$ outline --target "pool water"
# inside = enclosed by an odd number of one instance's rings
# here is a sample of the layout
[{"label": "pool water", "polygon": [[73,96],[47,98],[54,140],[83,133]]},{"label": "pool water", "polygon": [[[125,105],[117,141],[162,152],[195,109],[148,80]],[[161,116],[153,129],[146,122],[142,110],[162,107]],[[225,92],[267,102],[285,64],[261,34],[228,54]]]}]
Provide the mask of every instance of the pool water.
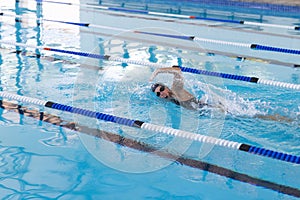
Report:
[{"label": "pool water", "polygon": [[[57,125],[51,120],[47,122],[23,115],[16,109],[0,109],[1,161],[0,199],[147,199],[258,199],[296,199],[299,194],[299,165],[247,153],[224,147],[194,141],[157,132],[134,128],[20,102],[3,100],[24,106],[33,112],[44,112],[58,117],[65,122]],[[299,127],[300,119],[299,90],[245,82],[189,73],[184,73],[185,87],[198,98],[213,104],[223,104],[227,113],[214,108],[196,111],[188,110],[158,98],[151,92],[149,79],[155,67],[101,60],[76,55],[60,53],[16,45],[1,44],[0,55],[1,90],[24,96],[51,101],[172,128],[265,148],[293,155],[300,156]],[[291,49],[300,49],[300,31],[271,27],[240,25],[214,21],[183,19],[93,8],[99,1],[68,1],[71,5],[54,2],[45,2],[38,4],[34,1],[22,1],[17,3],[6,0],[1,3],[0,40],[42,46],[72,51],[85,52],[166,65],[179,65],[191,68],[254,77],[300,85],[299,70],[293,66],[299,65],[299,55],[255,50],[216,42],[206,42],[209,40],[243,43],[259,44]],[[292,26],[299,26],[299,16],[263,12],[267,15],[234,11],[232,19]],[[228,19],[229,7],[207,8],[206,16],[221,19]],[[205,42],[136,33],[137,29],[142,32],[205,38]],[[133,1],[122,4],[118,1],[104,2],[100,5],[142,10]],[[169,4],[163,4],[153,0],[148,9],[154,12],[162,12]],[[171,84],[172,75],[158,75],[155,81]],[[256,115],[270,116],[279,115],[285,117],[288,121],[261,119]],[[89,23],[91,27],[82,27],[64,23],[60,21]],[[187,164],[189,159],[194,163],[198,161],[205,163],[205,169]],[[74,121],[79,129],[64,128],[63,124]],[[41,25],[37,26],[36,17],[45,19]],[[20,15],[21,22],[8,15]],[[147,152],[148,146],[156,150],[151,153]],[[119,135],[123,140],[112,142]],[[188,8],[189,4],[182,3],[182,8]],[[200,14],[193,8],[193,15]],[[97,137],[105,132],[105,137]]]}]

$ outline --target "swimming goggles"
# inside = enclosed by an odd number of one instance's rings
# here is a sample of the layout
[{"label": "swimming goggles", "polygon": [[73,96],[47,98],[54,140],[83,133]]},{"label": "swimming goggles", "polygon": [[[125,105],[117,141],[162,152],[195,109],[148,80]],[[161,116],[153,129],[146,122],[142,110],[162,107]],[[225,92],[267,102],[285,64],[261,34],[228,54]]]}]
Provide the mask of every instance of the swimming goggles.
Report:
[{"label": "swimming goggles", "polygon": [[160,97],[160,92],[163,92],[165,90],[165,86],[161,86],[159,90],[160,91],[156,93],[157,97]]}]

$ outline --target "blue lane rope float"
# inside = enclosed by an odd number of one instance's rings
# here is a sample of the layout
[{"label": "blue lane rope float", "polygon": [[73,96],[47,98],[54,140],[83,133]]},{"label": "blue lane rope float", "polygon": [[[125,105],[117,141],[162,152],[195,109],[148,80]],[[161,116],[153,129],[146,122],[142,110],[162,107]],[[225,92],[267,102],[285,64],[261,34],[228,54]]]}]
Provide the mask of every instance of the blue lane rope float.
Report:
[{"label": "blue lane rope float", "polygon": [[[89,135],[95,137],[103,139],[110,142],[143,152],[150,153],[166,159],[173,160],[183,165],[188,166],[193,168],[210,172],[228,178],[236,180],[242,182],[272,190],[277,192],[296,197],[300,197],[300,190],[286,185],[283,185],[257,178],[235,171],[199,160],[193,159],[188,158],[183,155],[179,156],[163,150],[157,148],[153,146],[146,143],[137,141],[133,139],[125,137],[124,136],[98,129],[91,128],[87,126],[81,125],[77,123],[66,121],[57,116],[49,114],[33,109],[29,109],[21,105],[1,100],[0,101],[0,108],[25,116],[48,123],[56,126],[61,127]],[[58,119],[56,120],[52,121],[48,119]]]},{"label": "blue lane rope float", "polygon": [[181,71],[186,72],[197,74],[201,74],[210,76],[221,77],[227,79],[231,79],[235,80],[244,81],[248,82],[257,83],[259,79],[255,77],[250,77],[238,75],[229,74],[217,72],[213,72],[204,70],[190,68],[179,66],[181,70]]},{"label": "blue lane rope float", "polygon": [[[36,49],[56,52],[80,56],[87,57],[104,60],[109,61],[121,62],[123,63],[139,65],[148,66],[156,68],[169,67],[168,65],[142,61],[134,60],[130,59],[126,59],[119,57],[107,55],[94,54],[90,53],[59,49],[48,47],[39,46],[31,45],[26,44],[0,40],[0,43],[9,45],[16,46],[32,48]],[[187,72],[191,73],[217,77],[227,79],[242,81],[253,83],[261,84],[279,87],[291,89],[300,90],[300,84],[295,84],[275,81],[269,80],[265,80],[260,78],[254,77],[250,77],[238,75],[223,73],[197,69],[189,68],[181,66],[177,66],[180,67],[183,72]]]},{"label": "blue lane rope float", "polygon": [[25,16],[20,15],[12,14],[2,12],[1,11],[0,16],[11,17],[15,17],[15,21],[20,22],[22,22],[22,19],[33,19],[37,20],[38,25],[39,25],[44,21],[60,23],[72,25],[84,27],[91,28],[96,28],[107,29],[121,31],[128,31],[127,29],[123,29],[119,28],[105,26],[92,24],[90,23],[78,22],[74,22],[58,20],[48,19],[44,18],[40,18]]},{"label": "blue lane rope float", "polygon": [[[238,61],[242,61],[246,60],[265,63],[291,67],[299,68],[300,64],[296,64],[278,61],[270,59],[259,58],[246,56],[236,55],[231,53],[219,51],[212,50],[206,54],[208,55],[206,56],[211,56],[216,54],[219,55],[225,56],[230,58],[234,58]],[[114,27],[98,25],[95,25],[87,23],[82,23],[70,22],[54,20],[46,20],[48,21],[60,23],[75,25],[88,28],[92,27],[96,28],[112,30],[117,31],[129,31],[126,29],[118,28]],[[192,40],[196,37],[193,36],[176,36],[173,38]],[[87,32],[93,34],[106,35],[108,35],[101,32],[97,32],[93,31],[94,32]],[[132,40],[136,41],[137,38],[131,38],[126,37],[124,38],[128,40]],[[39,21],[43,19],[39,18],[38,17],[38,25],[40,25],[41,21]],[[17,21],[22,22],[22,19]],[[139,30],[134,32],[139,33]],[[120,38],[123,37],[119,35]],[[15,16],[19,16],[17,15],[12,15]]]},{"label": "blue lane rope float", "polygon": [[[37,18],[38,23],[39,26],[42,21],[42,20],[47,21],[61,23],[72,25],[75,25],[83,27],[93,28],[108,29],[120,31],[128,31],[130,30],[118,28],[105,26],[92,24],[90,23],[72,22],[67,21],[55,20],[39,18]],[[22,16],[13,14],[4,13],[0,13],[0,16],[4,16],[15,17],[17,22],[22,22],[21,18],[23,18],[24,16]],[[32,18],[30,17],[28,16],[25,16],[26,18]],[[298,26],[295,30],[299,30]],[[36,17],[32,17],[33,18],[36,19]],[[271,26],[275,26],[273,25],[268,25]],[[165,20],[168,21],[170,20]],[[183,23],[185,22],[180,22]],[[136,17],[138,17],[137,15]],[[251,23],[250,21],[249,23]]]},{"label": "blue lane rope float", "polygon": [[49,19],[41,18],[32,17],[32,18],[28,16],[25,17],[21,15],[10,14],[1,12],[0,15],[0,16],[15,17],[15,21],[18,22],[22,22],[23,17],[24,18],[29,19],[36,19],[38,24],[39,25],[42,21],[46,21],[53,22],[62,23],[72,25],[87,27],[91,24],[87,23],[75,22],[73,22],[57,20],[53,20]]},{"label": "blue lane rope float", "polygon": [[298,26],[291,26],[275,24],[271,24],[254,22],[239,20],[230,20],[226,19],[212,18],[196,16],[191,15],[175,14],[167,13],[157,12],[142,10],[124,8],[116,7],[110,7],[99,5],[83,4],[69,3],[65,3],[54,1],[40,0],[36,0],[36,2],[40,3],[44,2],[49,3],[62,4],[78,6],[85,7],[96,8],[104,10],[114,11],[121,12],[137,14],[151,15],[156,16],[160,16],[177,18],[184,19],[192,19],[197,20],[212,21],[225,23],[229,23],[245,25],[259,26],[270,27],[287,29],[299,31],[300,27]]},{"label": "blue lane rope float", "polygon": [[300,50],[289,49],[276,47],[262,45],[256,44],[251,44],[251,47],[249,48],[256,50],[261,50],[268,51],[279,52],[292,54],[296,54],[300,55]]},{"label": "blue lane rope float", "polygon": [[294,54],[300,55],[300,50],[290,49],[275,47],[257,44],[250,44],[244,43],[232,42],[217,40],[210,39],[200,38],[193,36],[180,36],[168,34],[157,33],[138,31],[134,31],[137,33],[146,34],[150,35],[166,37],[171,38],[181,39],[186,40],[190,40],[208,43],[211,43],[225,45],[233,46],[251,48],[249,49],[257,50],[270,51],[283,53]]},{"label": "blue lane rope float", "polygon": [[148,123],[138,120],[134,120],[125,118],[103,113],[75,107],[62,104],[50,101],[39,100],[39,99],[23,96],[1,91],[0,93],[0,97],[36,105],[58,110],[72,113],[96,119],[128,126],[166,134],[172,136],[184,138],[195,141],[217,145],[223,147],[234,149],[245,152],[258,155],[275,159],[287,162],[296,164],[300,164],[300,157],[298,156],[288,154],[267,149],[250,145],[217,138],[212,137],[204,135],[197,134],[172,128]]},{"label": "blue lane rope float", "polygon": [[[161,33],[157,33],[141,31],[133,31],[134,33],[141,34],[145,34],[164,37],[193,41],[201,42],[206,43],[211,43],[221,45],[249,48],[253,50],[269,51],[281,53],[294,54],[300,55],[300,50],[282,48],[263,45],[257,44],[251,44],[234,42],[230,42],[226,41],[209,39],[196,37],[194,36],[188,36],[174,35]],[[44,19],[39,18],[38,20],[41,21],[41,20],[53,22],[62,23],[79,26],[85,27],[104,28],[108,28],[107,26],[95,25],[88,23],[72,22],[56,20]],[[8,16],[13,16],[17,17],[19,22],[21,22],[21,16],[17,15],[13,15],[5,14]],[[126,29],[115,28],[110,28],[114,30],[125,31],[130,31]],[[4,15],[4,13],[0,13],[0,15]]]},{"label": "blue lane rope float", "polygon": [[[219,52],[209,52],[205,54],[208,56],[215,56],[216,54],[228,57],[229,58],[234,59],[237,61],[242,62],[246,60],[252,61],[255,62],[261,62],[267,64],[273,64],[283,66],[292,67],[296,67],[294,68],[300,67],[300,65],[293,64],[289,63],[276,61],[272,60],[264,60],[262,59],[258,60],[255,58],[251,57],[237,56],[230,54],[226,54],[226,55]],[[52,56],[43,56],[42,54],[38,53],[30,53],[25,50],[16,50],[9,53],[15,53],[23,56],[32,57],[32,56],[40,59],[44,59],[46,60],[53,61],[53,59],[57,59]],[[85,65],[80,65],[80,67],[88,67],[88,68],[97,70],[98,68],[97,66]],[[59,59],[63,62],[66,63],[70,63],[74,64],[74,62],[65,60],[66,59]],[[0,49],[4,49],[6,48],[0,47]]]}]

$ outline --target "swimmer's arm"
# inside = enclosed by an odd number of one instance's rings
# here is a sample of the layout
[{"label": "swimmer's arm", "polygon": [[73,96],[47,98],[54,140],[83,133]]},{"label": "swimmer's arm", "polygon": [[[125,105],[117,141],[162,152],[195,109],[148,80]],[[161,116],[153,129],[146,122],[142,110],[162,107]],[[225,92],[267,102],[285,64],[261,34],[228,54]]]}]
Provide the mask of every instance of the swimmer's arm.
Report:
[{"label": "swimmer's arm", "polygon": [[183,87],[184,81],[183,83],[183,78],[181,70],[179,67],[173,66],[175,67],[159,68],[155,70],[150,78],[150,81],[152,81],[158,74],[163,73],[167,73],[172,74],[174,75],[173,82],[173,87]]}]

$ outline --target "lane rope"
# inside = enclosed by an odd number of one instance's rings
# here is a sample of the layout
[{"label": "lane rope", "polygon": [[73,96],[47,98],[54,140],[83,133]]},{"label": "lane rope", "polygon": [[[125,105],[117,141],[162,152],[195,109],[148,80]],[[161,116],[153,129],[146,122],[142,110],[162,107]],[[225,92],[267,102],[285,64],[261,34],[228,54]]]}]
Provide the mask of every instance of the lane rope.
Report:
[{"label": "lane rope", "polygon": [[249,49],[256,50],[269,51],[276,52],[300,55],[300,50],[296,49],[291,49],[276,47],[258,44],[250,43],[246,43],[232,42],[219,40],[202,38],[197,37],[193,36],[182,36],[167,34],[159,33],[155,33],[140,31],[134,31],[137,33],[145,34],[149,35],[160,36],[169,38],[173,38],[186,40],[190,40],[199,42],[215,44],[238,47],[251,48]]},{"label": "lane rope", "polygon": [[267,149],[250,145],[212,137],[193,133],[172,128],[148,123],[142,121],[125,118],[103,113],[80,108],[75,107],[54,102],[50,101],[45,101],[34,98],[22,96],[2,91],[0,93],[0,97],[36,105],[77,114],[84,116],[118,124],[162,133],[172,136],[184,138],[195,141],[212,144],[249,153],[258,155],[275,159],[291,163],[300,164],[300,157],[298,156],[288,154]]},{"label": "lane rope", "polygon": [[[219,52],[215,52],[213,51],[211,52],[205,52],[206,54],[206,56],[213,56],[220,55],[225,56],[231,59],[235,59],[236,61],[243,62],[246,60],[248,60],[254,62],[260,62],[266,64],[271,64],[290,67],[296,67],[294,68],[300,67],[300,65],[297,65],[289,63],[281,62],[277,62],[273,60],[258,60],[255,58],[251,57],[237,56],[230,54],[226,54],[226,55]],[[15,53],[24,56],[31,57],[35,57],[39,59],[42,59],[47,60],[51,62],[55,60],[57,60],[57,58],[56,58],[52,56],[45,56],[40,53],[35,53],[33,52],[31,53],[26,50],[16,50],[9,53]],[[98,66],[86,65],[81,64],[80,67],[84,66],[85,67],[89,67],[87,68],[98,70]],[[65,63],[74,64],[78,64],[78,63],[64,59],[60,59],[62,58],[58,59],[60,60]],[[6,48],[0,47],[0,49],[8,49]]]},{"label": "lane rope", "polygon": [[[203,50],[201,51],[200,49],[196,51],[198,51],[204,53],[208,56],[212,56],[219,55],[223,56],[243,62],[243,61],[247,60],[255,62],[260,62],[266,64],[272,64],[281,66],[285,66],[289,67],[298,68],[300,67],[300,64],[285,62],[272,59],[267,59],[263,58],[253,57],[246,55],[236,54],[222,51],[212,50],[207,51]],[[121,38],[127,40],[136,41],[140,41],[148,43],[152,42],[151,40],[139,39],[135,37],[132,37],[119,35],[118,38]],[[98,28],[101,29],[105,29],[119,31],[129,31],[126,29],[124,29],[113,27],[98,25],[94,25]],[[111,37],[114,35],[110,34],[101,32],[94,32],[96,31],[91,32],[83,30],[80,31],[86,33],[90,34],[94,34]],[[166,45],[174,47],[179,47],[177,43],[176,45],[169,43],[163,43],[156,40],[155,42],[159,44]],[[71,24],[74,25],[74,22],[55,21],[51,20],[51,21],[61,23]],[[80,25],[78,26],[91,27],[91,25],[85,26],[89,23],[82,23],[86,25]],[[182,46],[182,48],[187,49],[194,50],[196,49],[185,47],[187,46]],[[23,20],[19,20],[20,24]],[[37,25],[40,25],[39,21]],[[184,37],[186,36],[182,36],[180,37]]]},{"label": "lane rope", "polygon": [[[113,133],[98,129],[92,128],[72,122],[64,120],[57,116],[38,111],[39,110],[29,109],[19,104],[12,103],[5,101],[0,100],[0,108],[26,116],[47,123],[82,133],[98,138],[136,150],[156,155],[163,158],[176,161],[177,163],[197,169],[207,171],[228,178],[242,182],[260,187],[262,187],[281,193],[297,197],[300,197],[300,190],[296,188],[285,185],[275,183],[275,182],[268,181],[235,171],[209,163],[200,160],[192,159],[188,158],[183,155],[179,156],[145,143]],[[4,114],[3,118],[8,118]]]},{"label": "lane rope", "polygon": [[284,29],[300,31],[300,26],[292,26],[276,24],[272,24],[255,22],[240,20],[233,20],[214,18],[204,17],[189,15],[178,14],[166,13],[158,12],[143,10],[132,9],[116,7],[111,7],[99,5],[86,4],[66,3],[54,1],[40,0],[36,0],[37,3],[41,3],[45,2],[48,3],[61,4],[77,6],[84,7],[93,8],[112,11],[129,13],[138,14],[150,15],[157,16],[170,17],[184,19],[192,19],[197,20],[212,21],[225,23],[229,23],[245,25],[257,26],[266,27],[280,28]]},{"label": "lane rope", "polygon": [[[159,33],[146,32],[142,31],[133,31],[133,33],[151,35],[165,37],[178,39],[187,40],[205,43],[215,44],[219,45],[228,46],[239,47],[248,48],[252,50],[269,51],[280,53],[283,53],[300,55],[300,50],[296,49],[290,49],[270,46],[252,43],[245,43],[233,42],[218,40],[213,39],[201,38],[193,36],[187,36],[175,35]],[[79,26],[93,28],[108,29],[118,31],[130,31],[130,30],[105,26],[99,25],[94,25],[89,23],[73,22],[64,21],[47,19],[37,18],[39,24],[43,21],[41,20],[52,22],[62,23],[66,24]],[[22,20],[21,21],[22,16],[18,15],[15,15],[5,14],[6,15],[12,17],[16,17],[16,22],[21,22]],[[5,13],[0,13],[0,15],[4,15],[4,14]]]},{"label": "lane rope", "polygon": [[[95,54],[91,53],[74,51],[68,50],[58,49],[49,47],[30,45],[22,43],[18,43],[7,41],[0,40],[0,44],[3,44],[15,46],[32,48],[36,49],[56,52],[61,53],[74,55],[93,58],[103,60],[110,61],[119,62],[138,65],[149,66],[155,68],[169,67],[168,65],[149,62],[139,60],[127,59],[115,56]],[[287,83],[283,82],[268,80],[261,79],[256,77],[251,77],[231,74],[218,72],[214,72],[205,70],[189,68],[181,66],[177,66],[184,72],[187,72],[195,74],[218,77],[221,78],[241,81],[272,86],[297,90],[300,90],[300,84]]]}]

